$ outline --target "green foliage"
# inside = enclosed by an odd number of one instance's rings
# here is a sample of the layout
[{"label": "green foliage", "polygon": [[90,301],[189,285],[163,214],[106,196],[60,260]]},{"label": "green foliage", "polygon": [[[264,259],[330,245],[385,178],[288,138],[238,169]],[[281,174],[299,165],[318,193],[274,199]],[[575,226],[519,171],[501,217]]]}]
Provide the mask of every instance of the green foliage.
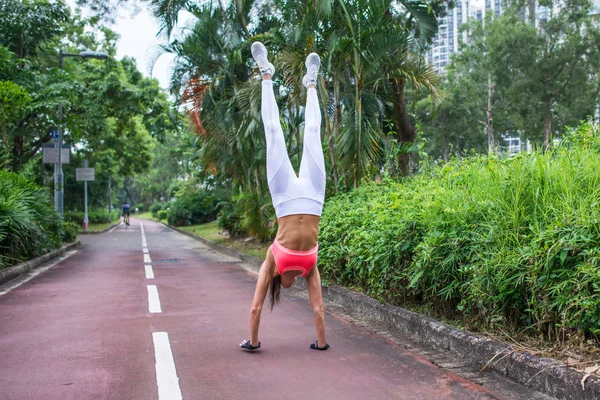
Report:
[{"label": "green foliage", "polygon": [[219,227],[227,231],[229,235],[234,237],[243,235],[247,235],[256,237],[262,241],[269,240],[274,238],[277,230],[276,218],[274,209],[272,205],[271,198],[266,196],[259,197],[254,193],[243,193],[234,197],[231,201],[224,203],[218,219],[218,223]]},{"label": "green foliage", "polygon": [[169,203],[167,202],[158,202],[151,205],[150,210],[149,210],[154,218],[158,218],[158,212],[162,210],[167,210]]},{"label": "green foliage", "polygon": [[168,224],[176,226],[182,226],[200,224],[216,220],[219,211],[221,207],[222,202],[228,198],[228,192],[220,190],[206,190],[199,187],[193,181],[189,181],[184,187],[176,196],[176,200],[169,205],[168,212]]},{"label": "green foliage", "polygon": [[402,183],[387,181],[381,184],[371,184],[332,199],[325,205],[320,234],[320,261],[324,276],[334,282],[360,288],[370,295],[391,303],[413,302],[427,304],[449,317],[461,317],[471,326],[529,328],[551,339],[560,339],[577,330],[587,333],[600,334],[600,189],[600,136],[597,128],[589,123],[569,133],[563,145],[551,152],[526,154],[507,160],[483,157],[457,159]]},{"label": "green foliage", "polygon": [[46,190],[15,174],[4,170],[0,170],[0,268],[41,254],[59,246],[61,242],[62,225],[53,208]]},{"label": "green foliage", "polygon": [[[111,213],[107,211],[89,211],[88,214],[88,222],[91,224],[98,224],[109,223],[118,220],[120,215],[118,210]],[[76,211],[69,212],[64,212],[64,220],[66,221],[75,223],[81,226],[83,222],[85,216],[84,212]]]},{"label": "green foliage", "polygon": [[75,241],[80,228],[80,226],[78,223],[65,221],[62,225],[61,236],[62,242],[67,243],[71,243]]},{"label": "green foliage", "polygon": [[246,233],[241,224],[241,216],[235,206],[234,202],[225,202],[222,206],[221,210],[218,216],[217,223],[219,227],[224,230],[232,237],[237,237],[242,235]]},{"label": "green foliage", "polygon": [[[474,150],[484,154],[487,146],[486,127],[493,134],[495,147],[504,146],[502,135],[519,136],[537,144],[551,145],[552,139],[561,135],[565,126],[578,124],[579,121],[595,114],[597,105],[600,101],[600,48],[596,45],[600,40],[600,32],[597,28],[597,19],[590,14],[591,0],[552,0],[534,13],[526,13],[523,7],[529,7],[523,2],[503,5],[503,14],[498,17],[489,12],[484,22],[473,20],[461,27],[470,40],[460,43],[459,52],[455,54],[446,70],[446,82],[443,88],[443,94],[439,105],[427,98],[418,105],[418,113],[428,140],[427,150],[431,156],[448,158],[450,154],[461,154]],[[538,21],[523,18],[527,14],[540,17]]]},{"label": "green foliage", "polygon": [[168,211],[166,210],[159,210],[157,213],[157,218],[160,220],[166,220],[168,216]]},{"label": "green foliage", "polygon": [[32,0],[5,0],[0,3],[0,42],[21,58],[33,55],[43,49],[45,45],[64,33],[64,23],[68,22],[69,10],[66,4],[62,1]]}]

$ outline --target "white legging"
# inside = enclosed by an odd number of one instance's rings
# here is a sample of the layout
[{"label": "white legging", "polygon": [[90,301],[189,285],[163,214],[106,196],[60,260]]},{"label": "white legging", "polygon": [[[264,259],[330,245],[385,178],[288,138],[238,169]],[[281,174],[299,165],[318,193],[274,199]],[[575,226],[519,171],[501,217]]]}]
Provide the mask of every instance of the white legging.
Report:
[{"label": "white legging", "polygon": [[305,126],[302,156],[299,175],[296,176],[288,155],[278,109],[273,90],[273,83],[269,80],[263,80],[262,87],[262,117],[266,136],[267,154],[267,179],[276,212],[278,218],[294,214],[306,214],[321,215],[325,192],[326,180],[324,158],[320,134],[321,117],[317,93],[315,88],[309,88],[307,92],[307,101],[305,111]]}]

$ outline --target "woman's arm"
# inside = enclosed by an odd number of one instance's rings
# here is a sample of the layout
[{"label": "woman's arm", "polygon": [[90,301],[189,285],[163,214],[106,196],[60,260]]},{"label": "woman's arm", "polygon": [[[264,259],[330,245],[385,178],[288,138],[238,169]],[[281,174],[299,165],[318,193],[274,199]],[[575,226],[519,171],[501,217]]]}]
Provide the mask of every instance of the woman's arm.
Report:
[{"label": "woman's arm", "polygon": [[327,343],[326,338],[326,328],[325,324],[323,303],[322,299],[321,282],[320,275],[317,267],[315,266],[312,271],[308,274],[307,278],[308,289],[310,302],[314,313],[314,319],[317,335],[319,347],[325,347]]},{"label": "woman's arm", "polygon": [[258,346],[258,333],[262,309],[269,286],[270,283],[273,277],[273,266],[271,250],[269,249],[265,260],[260,268],[255,291],[250,313],[250,341],[252,346]]}]

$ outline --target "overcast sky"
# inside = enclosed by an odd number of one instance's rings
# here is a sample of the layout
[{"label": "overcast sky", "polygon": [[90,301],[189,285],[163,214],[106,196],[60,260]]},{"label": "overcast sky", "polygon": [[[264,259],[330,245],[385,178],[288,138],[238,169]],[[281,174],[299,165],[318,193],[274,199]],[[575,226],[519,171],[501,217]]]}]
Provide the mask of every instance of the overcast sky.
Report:
[{"label": "overcast sky", "polygon": [[[153,44],[165,41],[156,37],[159,30],[159,24],[155,18],[144,8],[140,8],[139,12],[132,17],[130,10],[122,10],[114,25],[108,27],[120,35],[120,39],[117,43],[117,58],[120,59],[125,56],[135,57],[138,68],[145,76],[151,76],[159,80],[161,87],[166,89],[169,85],[171,64],[173,60],[173,56],[166,54],[160,57],[156,63],[151,74],[148,70],[147,53]],[[180,13],[178,26],[182,27],[193,18],[190,13]],[[75,4],[75,0],[67,0],[67,2],[73,9]]]},{"label": "overcast sky", "polygon": [[[169,86],[171,64],[173,60],[173,56],[166,54],[161,56],[156,63],[152,72],[148,71],[148,63],[147,58],[148,50],[157,43],[164,43],[164,39],[157,38],[156,36],[159,30],[159,24],[155,18],[148,12],[146,8],[142,8],[139,13],[132,17],[126,12],[118,18],[115,24],[110,28],[120,34],[120,39],[117,45],[117,57],[121,58],[125,56],[130,56],[135,58],[137,62],[138,68],[146,77],[151,75],[158,79],[161,87],[166,88]],[[193,17],[189,14],[185,13],[180,13],[178,26],[182,27]]]}]

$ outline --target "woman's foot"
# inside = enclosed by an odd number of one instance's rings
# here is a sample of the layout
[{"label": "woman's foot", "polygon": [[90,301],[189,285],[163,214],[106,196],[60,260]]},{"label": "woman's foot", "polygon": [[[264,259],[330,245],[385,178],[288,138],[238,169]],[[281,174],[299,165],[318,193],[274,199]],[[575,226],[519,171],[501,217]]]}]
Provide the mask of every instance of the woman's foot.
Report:
[{"label": "woman's foot", "polygon": [[248,340],[245,340],[239,344],[242,349],[251,350],[256,350],[260,348],[261,347],[261,343],[259,341],[257,346],[253,346],[252,347],[251,342],[248,338]]},{"label": "woman's foot", "polygon": [[274,66],[268,61],[267,57],[268,53],[266,47],[262,43],[258,42],[254,42],[251,47],[251,52],[254,59],[257,64],[262,75],[268,75],[269,80],[273,74],[274,74],[275,70]]},{"label": "woman's foot", "polygon": [[330,345],[326,343],[324,347],[320,347],[317,339],[317,341],[309,346],[311,349],[324,351],[325,350],[329,349]]},{"label": "woman's foot", "polygon": [[302,81],[304,86],[307,88],[316,86],[317,79],[320,66],[320,59],[319,55],[315,53],[310,53],[306,59],[305,63],[307,70],[307,72]]}]

